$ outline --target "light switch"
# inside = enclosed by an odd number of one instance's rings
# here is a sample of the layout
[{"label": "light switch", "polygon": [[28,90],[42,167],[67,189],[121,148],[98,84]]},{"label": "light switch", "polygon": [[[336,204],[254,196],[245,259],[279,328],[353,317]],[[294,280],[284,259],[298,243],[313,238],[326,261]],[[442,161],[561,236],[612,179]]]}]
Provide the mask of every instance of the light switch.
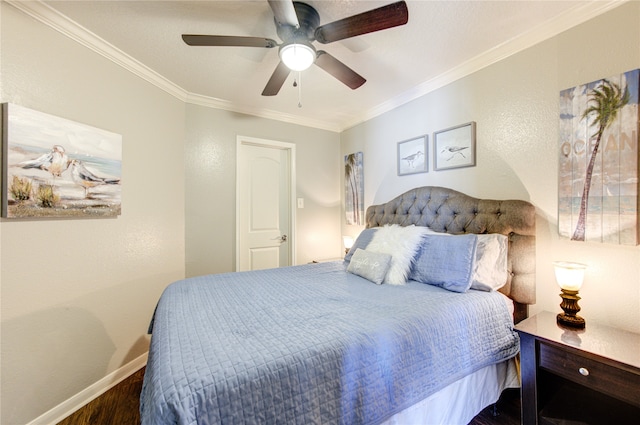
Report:
[{"label": "light switch", "polygon": [[297,198],[297,208],[301,209],[304,208],[304,198]]}]

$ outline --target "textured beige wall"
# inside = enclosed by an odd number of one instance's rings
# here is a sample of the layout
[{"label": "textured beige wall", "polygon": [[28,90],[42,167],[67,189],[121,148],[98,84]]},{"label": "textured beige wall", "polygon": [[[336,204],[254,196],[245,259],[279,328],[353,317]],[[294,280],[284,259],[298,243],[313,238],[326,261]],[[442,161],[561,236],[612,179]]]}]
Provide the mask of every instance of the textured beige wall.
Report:
[{"label": "textured beige wall", "polygon": [[[640,3],[634,2],[339,135],[334,133],[191,105],[187,105],[60,34],[0,2],[0,99],[123,134],[123,215],[115,219],[88,220],[0,221],[1,358],[2,424],[23,424],[69,398],[148,350],[146,327],[157,298],[168,283],[187,275],[234,270],[235,241],[235,148],[237,135],[295,143],[297,147],[297,197],[305,197],[305,209],[297,211],[298,263],[338,256],[341,251],[340,233],[343,154],[364,150],[366,204],[382,202],[416,185],[443,184],[482,197],[508,197],[528,199],[538,207],[538,303],[535,308],[556,311],[559,301],[549,262],[557,258],[584,261],[590,265],[581,303],[585,317],[640,331],[640,248],[560,241],[556,231],[557,98],[559,90],[640,66]],[[394,162],[396,142],[471,120],[478,122],[478,167],[397,178]],[[356,232],[351,226],[342,227],[346,234]]]},{"label": "textured beige wall", "polygon": [[[640,332],[640,247],[574,242],[557,237],[558,98],[560,90],[630,70],[640,68],[640,2],[630,2],[594,19],[422,97],[410,103],[342,133],[342,154],[363,150],[365,161],[365,205],[382,203],[415,186],[430,185],[447,186],[478,197],[526,199],[536,205],[538,211],[537,234],[537,303],[532,310],[559,311],[560,300],[551,264],[555,260],[583,261],[589,265],[581,295],[582,314],[585,318]],[[477,167],[433,172],[433,150],[429,173],[400,177],[396,175],[396,142],[427,133],[432,148],[432,132],[469,121],[477,121]],[[360,230],[343,224],[343,232],[355,234]]]},{"label": "textured beige wall", "polygon": [[236,145],[237,135],[296,144],[296,197],[304,198],[304,209],[296,209],[296,261],[300,265],[311,261],[339,257],[341,248],[340,221],[340,179],[341,167],[339,134],[251,116],[188,104],[186,122],[186,233],[186,264],[188,276],[235,271],[235,235]]},{"label": "textured beige wall", "polygon": [[0,101],[13,103],[118,133],[123,136],[122,215],[116,219],[27,221],[5,220],[0,221],[1,302],[2,338],[1,344],[2,402],[1,424],[26,424],[148,351],[147,327],[157,299],[168,284],[187,275],[230,271],[235,269],[235,160],[237,135],[295,143],[297,158],[297,197],[305,198],[305,208],[296,210],[297,263],[341,256],[340,185],[341,162],[339,134],[184,103],[99,55],[5,4],[1,2]]},{"label": "textured beige wall", "polygon": [[147,327],[157,299],[166,285],[184,276],[184,124],[185,104],[77,43],[28,17],[5,3],[1,3],[0,76],[0,101],[13,103],[121,134],[123,138],[122,215],[116,219],[48,220],[0,220],[1,272],[1,387],[2,413],[0,423],[10,425],[25,424],[145,353],[148,348]]}]

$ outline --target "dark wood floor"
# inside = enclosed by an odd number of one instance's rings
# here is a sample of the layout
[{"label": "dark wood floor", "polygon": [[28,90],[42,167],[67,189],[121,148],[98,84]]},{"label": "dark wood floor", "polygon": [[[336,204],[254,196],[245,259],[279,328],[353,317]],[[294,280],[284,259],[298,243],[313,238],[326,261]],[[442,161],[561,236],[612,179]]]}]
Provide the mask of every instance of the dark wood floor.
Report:
[{"label": "dark wood floor", "polygon": [[507,389],[502,393],[501,397],[496,404],[495,408],[491,407],[491,406],[485,409],[472,420],[469,425],[521,425],[520,394],[519,389]]},{"label": "dark wood floor", "polygon": [[[141,391],[144,372],[143,368],[101,396],[91,402],[58,424],[60,425],[140,425],[139,408],[139,396]],[[490,407],[481,412],[469,425],[520,425],[520,400],[519,391],[511,389],[505,391],[497,404],[497,416],[494,416],[494,410]]]},{"label": "dark wood floor", "polygon": [[139,404],[139,397],[142,387],[142,383],[145,369],[143,368],[138,371],[99,397],[89,403],[62,421],[57,425],[140,425]]}]

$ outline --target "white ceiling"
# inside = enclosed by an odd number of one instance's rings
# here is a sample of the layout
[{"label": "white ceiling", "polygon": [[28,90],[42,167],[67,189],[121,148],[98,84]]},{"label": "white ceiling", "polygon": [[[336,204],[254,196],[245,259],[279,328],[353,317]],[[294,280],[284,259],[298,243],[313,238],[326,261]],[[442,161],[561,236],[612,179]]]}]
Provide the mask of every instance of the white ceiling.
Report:
[{"label": "white ceiling", "polygon": [[[97,51],[113,59],[187,101],[336,131],[340,131],[402,104],[591,18],[620,4],[612,1],[408,1],[409,20],[407,25],[324,45],[315,42],[316,47],[327,51],[367,79],[362,87],[353,91],[315,65],[301,74],[301,91],[293,87],[293,72],[277,96],[265,97],[260,94],[279,61],[277,49],[238,47],[189,47],[181,40],[181,33],[268,37],[278,41],[271,9],[266,0],[206,1],[64,1],[26,2],[9,0],[15,5]],[[388,4],[394,1],[336,0],[306,0],[319,11],[322,24]],[[298,98],[301,93],[302,107],[298,108]]]}]

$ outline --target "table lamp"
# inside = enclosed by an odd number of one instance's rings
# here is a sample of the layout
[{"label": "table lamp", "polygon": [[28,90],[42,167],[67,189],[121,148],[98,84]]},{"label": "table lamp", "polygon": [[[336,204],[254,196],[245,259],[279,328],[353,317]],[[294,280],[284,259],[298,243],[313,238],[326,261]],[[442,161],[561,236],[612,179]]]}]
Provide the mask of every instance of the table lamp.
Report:
[{"label": "table lamp", "polygon": [[557,315],[557,323],[563,325],[579,329],[584,328],[586,324],[584,319],[576,314],[581,310],[577,302],[581,299],[578,295],[579,290],[583,284],[584,272],[587,266],[580,263],[561,261],[553,262],[557,284],[560,286],[562,302],[560,306],[564,312]]},{"label": "table lamp", "polygon": [[343,242],[345,249],[345,254],[347,254],[353,245],[354,244],[354,240],[353,237],[349,236],[343,236]]}]

